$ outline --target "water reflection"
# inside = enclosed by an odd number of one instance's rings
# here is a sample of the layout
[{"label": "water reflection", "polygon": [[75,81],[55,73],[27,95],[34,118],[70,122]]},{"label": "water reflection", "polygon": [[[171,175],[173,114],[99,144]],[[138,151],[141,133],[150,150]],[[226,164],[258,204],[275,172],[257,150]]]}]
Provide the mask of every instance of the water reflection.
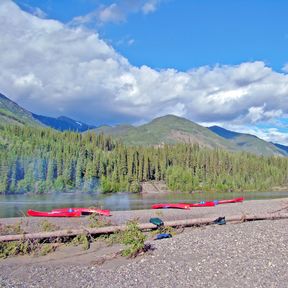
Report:
[{"label": "water reflection", "polygon": [[48,211],[54,208],[69,207],[84,207],[95,206],[112,210],[137,210],[150,208],[153,203],[167,203],[172,202],[176,203],[185,202],[189,202],[210,201],[222,199],[229,199],[237,197],[243,197],[247,200],[256,199],[268,199],[288,197],[288,191],[283,192],[257,192],[235,193],[197,193],[193,194],[177,193],[141,194],[121,193],[117,193],[105,195],[97,193],[86,193],[82,192],[72,193],[58,193],[42,195],[0,195],[0,217],[15,217],[25,215],[26,211],[29,209],[44,211]]}]

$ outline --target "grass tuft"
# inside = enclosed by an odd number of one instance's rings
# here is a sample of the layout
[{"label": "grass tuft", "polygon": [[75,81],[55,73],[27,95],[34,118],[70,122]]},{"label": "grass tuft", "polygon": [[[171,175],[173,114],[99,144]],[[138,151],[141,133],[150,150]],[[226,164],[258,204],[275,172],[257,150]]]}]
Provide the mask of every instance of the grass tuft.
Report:
[{"label": "grass tuft", "polygon": [[40,227],[42,231],[47,232],[49,232],[54,231],[59,229],[60,228],[56,225],[50,222],[46,219],[44,220],[42,220],[39,224]]},{"label": "grass tuft", "polygon": [[98,213],[92,213],[92,214],[88,216],[88,220],[89,224],[88,226],[91,228],[98,228],[102,227],[109,226],[111,225],[111,221],[102,216],[97,214]]}]

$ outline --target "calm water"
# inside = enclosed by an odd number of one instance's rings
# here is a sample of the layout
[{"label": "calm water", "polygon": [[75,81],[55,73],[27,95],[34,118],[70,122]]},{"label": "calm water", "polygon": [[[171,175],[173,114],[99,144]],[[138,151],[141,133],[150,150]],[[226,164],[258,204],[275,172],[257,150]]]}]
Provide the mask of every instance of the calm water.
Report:
[{"label": "calm water", "polygon": [[58,193],[46,195],[5,195],[0,196],[0,217],[12,217],[23,216],[29,208],[30,209],[44,211],[48,211],[54,208],[69,207],[83,207],[96,206],[104,209],[117,210],[135,210],[148,208],[155,203],[167,203],[172,202],[176,203],[185,202],[190,202],[209,201],[223,199],[229,199],[237,197],[243,197],[247,200],[258,199],[268,199],[288,197],[288,191],[286,192],[264,192],[228,193],[209,193],[185,194],[181,193],[140,195],[125,193],[119,193],[106,195],[102,195],[98,193],[86,193],[82,192],[74,193]]}]

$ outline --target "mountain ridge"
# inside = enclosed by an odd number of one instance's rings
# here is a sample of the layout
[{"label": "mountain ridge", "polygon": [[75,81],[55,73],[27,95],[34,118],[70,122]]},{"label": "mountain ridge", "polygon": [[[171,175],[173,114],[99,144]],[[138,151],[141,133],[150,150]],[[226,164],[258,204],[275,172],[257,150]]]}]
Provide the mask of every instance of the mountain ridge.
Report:
[{"label": "mountain ridge", "polygon": [[245,151],[250,150],[248,151],[254,154],[260,153],[258,154],[263,155],[268,155],[270,154],[275,155],[279,154],[284,156],[288,156],[288,147],[279,144],[275,145],[274,143],[268,142],[264,140],[257,137],[257,136],[245,133],[241,133],[232,131],[218,126],[210,126],[209,129],[220,136],[228,140],[232,143],[238,146],[240,151]]},{"label": "mountain ridge", "polygon": [[32,116],[39,121],[44,124],[55,129],[60,131],[64,131],[68,130],[78,132],[82,132],[95,128],[95,126],[87,124],[83,122],[75,120],[65,116],[60,116],[56,118],[47,116],[40,115],[32,113]]},{"label": "mountain ridge", "polygon": [[201,147],[223,149],[232,152],[243,151],[259,155],[269,156],[273,155],[284,156],[288,156],[288,146],[267,142],[254,135],[247,134],[231,131],[218,126],[205,127],[187,119],[173,115],[167,115],[156,118],[148,123],[139,126],[135,126],[128,124],[123,124],[114,126],[104,125],[96,127],[92,125],[85,124],[84,122],[74,120],[68,117],[62,116],[56,118],[34,114],[18,105],[7,97],[0,93],[0,115],[1,123],[7,123],[21,125],[29,125],[43,127],[51,127],[57,130],[63,131],[67,130],[85,133],[87,130],[110,135],[120,140],[127,145],[157,146],[165,144],[175,144],[180,143],[193,144],[197,144]]},{"label": "mountain ridge", "polygon": [[[107,127],[104,129],[98,128],[91,130],[97,133],[101,132],[121,139],[125,144],[132,145],[151,145],[172,144],[181,143],[198,144],[203,147],[216,148],[216,147],[223,148],[230,146],[228,142],[206,128],[185,118],[180,117],[173,115],[167,115],[160,117],[154,119],[150,122],[137,127],[130,125],[126,125],[124,129],[122,125],[111,127]],[[119,131],[118,127],[120,127],[122,131]]]},{"label": "mountain ridge", "polygon": [[40,126],[44,126],[42,123],[35,119],[33,117],[31,112],[25,109],[4,95],[0,93],[0,114],[1,124],[9,123],[10,124],[25,125]]},{"label": "mountain ridge", "polygon": [[273,155],[284,156],[288,156],[288,147],[279,144],[279,146],[261,139],[254,135],[253,135],[231,131],[218,126],[204,127],[187,119],[173,115],[166,115],[154,119],[150,122],[137,127],[131,125],[101,126],[92,130],[98,133],[103,133],[119,139],[129,145],[151,145],[172,144],[181,143],[198,144],[203,147],[224,149],[232,152],[243,151],[258,155],[269,156]]}]

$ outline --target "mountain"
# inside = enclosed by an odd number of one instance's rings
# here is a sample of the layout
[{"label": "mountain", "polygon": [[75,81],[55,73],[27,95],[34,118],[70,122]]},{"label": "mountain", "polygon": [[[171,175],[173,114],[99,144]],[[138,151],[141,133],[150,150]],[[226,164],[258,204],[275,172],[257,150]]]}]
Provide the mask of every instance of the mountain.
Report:
[{"label": "mountain", "polygon": [[217,126],[210,126],[212,127],[208,127],[208,129],[220,136],[226,139],[232,139],[242,134],[237,132],[236,132],[224,129],[224,128]]},{"label": "mountain", "polygon": [[23,125],[40,126],[44,126],[43,124],[38,121],[38,120],[33,118],[32,113],[18,105],[18,104],[14,102],[2,94],[0,92],[0,123],[3,124],[14,124]]},{"label": "mountain", "polygon": [[107,126],[103,126],[93,130],[97,133],[101,132],[105,134],[113,136],[122,140],[125,144],[132,145],[159,145],[163,144],[190,143],[196,143],[203,147],[216,148],[216,147],[231,150],[233,150],[233,146],[225,139],[212,132],[208,129],[184,118],[179,117],[172,115],[165,116],[153,119],[150,123],[136,127],[129,125],[121,125],[113,127]]},{"label": "mountain", "polygon": [[184,118],[179,117],[172,115],[168,115],[154,119],[149,123],[136,127],[131,125],[103,126],[97,127],[62,116],[57,118],[50,117],[34,114],[23,108],[2,94],[0,94],[0,124],[7,123],[23,125],[38,126],[46,127],[48,126],[61,131],[68,130],[82,132],[93,129],[97,133],[103,133],[114,137],[123,141],[124,144],[131,145],[152,145],[154,146],[166,144],[186,143],[197,144],[202,147],[214,148],[218,148],[230,151],[244,151],[259,155],[269,156],[274,155],[288,156],[288,147],[284,145],[267,142],[253,135],[240,133],[228,130],[217,126],[213,126],[208,128],[204,127]]},{"label": "mountain", "polygon": [[98,127],[98,128],[92,130],[95,131],[97,134],[102,133],[108,135],[114,136],[122,138],[126,138],[127,137],[129,132],[132,132],[136,130],[137,128],[132,125],[127,124],[123,124],[121,125],[111,126],[107,125],[103,125]]},{"label": "mountain", "polygon": [[167,116],[159,117],[144,125],[137,127],[131,125],[102,126],[92,130],[98,133],[103,133],[122,140],[126,145],[155,145],[185,143],[196,143],[203,147],[224,149],[232,152],[243,151],[258,155],[269,156],[275,155],[282,156],[288,156],[288,152],[284,149],[273,144],[265,141],[253,135],[234,132],[217,126],[213,126],[208,128],[199,125],[187,119],[168,114]]},{"label": "mountain", "polygon": [[20,106],[16,103],[11,100],[7,97],[0,93],[0,123],[3,124],[7,123],[8,124],[13,124],[24,125],[50,127],[61,131],[68,130],[81,132],[85,131],[89,129],[95,128],[95,126],[89,125],[82,122],[71,119],[67,117],[63,116],[56,118],[43,116],[34,114]]},{"label": "mountain", "polygon": [[[255,154],[267,156],[272,155],[279,155],[288,156],[288,147],[278,144],[267,142],[255,136],[255,135],[240,133],[228,130],[218,126],[212,126],[208,128],[213,132],[222,137],[226,139],[232,144],[236,146],[238,150],[249,152]],[[287,147],[286,151],[284,147]]]},{"label": "mountain", "polygon": [[57,118],[50,117],[34,114],[32,114],[34,118],[41,122],[42,123],[57,130],[63,131],[68,130],[78,132],[83,132],[87,130],[95,128],[95,126],[89,125],[84,123],[80,121],[77,121],[67,117],[63,116],[61,116]]},{"label": "mountain", "polygon": [[282,150],[286,151],[288,155],[288,146],[286,146],[281,144],[275,143],[271,143]]}]

